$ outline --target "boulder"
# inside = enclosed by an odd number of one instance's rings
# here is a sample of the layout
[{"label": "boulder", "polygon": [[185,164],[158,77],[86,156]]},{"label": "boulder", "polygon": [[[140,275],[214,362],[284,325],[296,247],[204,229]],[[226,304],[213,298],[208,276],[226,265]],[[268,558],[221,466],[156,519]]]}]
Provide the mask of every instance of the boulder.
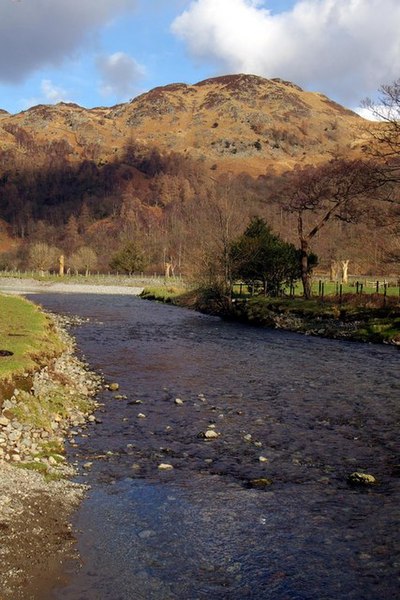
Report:
[{"label": "boulder", "polygon": [[347,479],[348,483],[353,485],[366,486],[374,485],[378,483],[377,479],[373,475],[365,473],[359,472],[354,472],[349,475]]}]

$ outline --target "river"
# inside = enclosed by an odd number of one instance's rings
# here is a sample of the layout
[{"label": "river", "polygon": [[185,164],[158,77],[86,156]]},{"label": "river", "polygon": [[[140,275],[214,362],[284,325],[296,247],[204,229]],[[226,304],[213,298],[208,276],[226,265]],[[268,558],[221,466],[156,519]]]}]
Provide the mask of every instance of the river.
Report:
[{"label": "river", "polygon": [[[119,296],[39,294],[34,299],[53,312],[78,315],[90,320],[73,330],[80,351],[93,368],[103,373],[106,381],[120,383],[118,392],[103,391],[99,397],[102,407],[96,414],[99,422],[88,426],[68,449],[70,459],[78,464],[79,480],[92,486],[73,522],[81,560],[66,566],[65,584],[54,591],[52,598],[74,600],[221,600],[267,599],[280,600],[375,600],[399,598],[399,474],[398,438],[400,384],[398,348],[336,341],[230,323],[183,309],[144,301],[135,297]],[[380,485],[362,488],[349,486],[347,476],[355,470],[375,475]],[[212,430],[219,435],[214,439],[204,439],[204,432]],[[159,470],[160,463],[170,464],[173,469]]]}]

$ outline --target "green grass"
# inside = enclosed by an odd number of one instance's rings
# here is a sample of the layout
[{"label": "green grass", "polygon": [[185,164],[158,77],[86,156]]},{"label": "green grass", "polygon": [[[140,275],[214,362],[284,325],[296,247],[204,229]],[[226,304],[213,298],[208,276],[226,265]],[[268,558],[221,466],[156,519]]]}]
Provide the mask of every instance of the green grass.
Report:
[{"label": "green grass", "polygon": [[[0,401],[2,391],[14,381],[23,375],[34,371],[44,364],[46,360],[61,353],[63,349],[63,345],[59,338],[52,322],[39,308],[32,303],[20,297],[3,295],[0,294],[0,349],[12,352],[11,356],[0,356]],[[29,378],[27,378],[27,387],[29,384]]]},{"label": "green grass", "polygon": [[298,317],[304,321],[299,330],[304,332],[312,330],[324,329],[328,337],[345,337],[351,339],[378,343],[387,342],[400,342],[400,305],[395,298],[388,298],[384,306],[382,297],[375,295],[359,295],[350,294],[344,295],[341,302],[336,298],[316,299],[306,300],[302,298],[285,299],[262,297],[254,297],[238,307],[239,314],[245,320],[259,324],[271,324],[274,320],[275,315],[282,315]]},{"label": "green grass", "polygon": [[[71,394],[68,385],[56,385],[51,389],[47,389],[43,395],[33,395],[22,391],[18,397],[18,404],[8,411],[21,423],[28,424],[36,428],[43,429],[51,432],[51,424],[56,416],[61,417],[62,420],[66,420],[72,409],[80,412],[87,413],[91,411],[93,403],[90,399],[83,395],[75,394]],[[50,454],[53,453],[50,449]]]},{"label": "green grass", "polygon": [[142,298],[150,300],[154,300],[166,303],[174,303],[174,301],[178,301],[187,291],[187,289],[182,287],[167,285],[163,286],[158,286],[146,287],[143,291],[141,295]]},{"label": "green grass", "polygon": [[46,482],[55,481],[59,481],[65,478],[63,474],[50,471],[49,467],[45,464],[40,462],[31,461],[27,462],[15,463],[15,467],[32,471],[42,474]]},{"label": "green grass", "polygon": [[[361,296],[366,295],[376,294],[376,282],[372,285],[366,285],[372,283],[373,278],[366,280],[363,278],[358,282],[363,284],[362,292]],[[335,282],[323,281],[324,296],[337,296],[338,288]],[[399,285],[393,281],[387,287],[386,292],[387,296],[391,296],[400,298],[400,290]],[[234,283],[233,290],[236,295],[239,295],[240,285],[242,285],[242,297],[250,297],[250,292],[246,284]],[[350,282],[350,283],[342,285],[342,294],[355,294],[357,289],[356,282]],[[312,284],[312,292],[314,296],[319,296],[320,286],[318,278],[315,278]],[[296,297],[300,297],[303,295],[303,291],[301,283],[297,282],[294,289]],[[383,298],[384,290],[383,283],[381,277],[378,294]],[[289,295],[289,288],[284,291]]]}]

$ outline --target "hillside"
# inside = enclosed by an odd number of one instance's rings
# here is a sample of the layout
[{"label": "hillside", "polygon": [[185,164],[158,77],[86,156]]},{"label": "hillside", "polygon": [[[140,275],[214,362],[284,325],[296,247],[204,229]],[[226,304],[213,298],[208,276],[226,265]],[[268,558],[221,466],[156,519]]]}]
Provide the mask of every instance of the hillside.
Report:
[{"label": "hillside", "polygon": [[87,159],[104,164],[121,157],[127,144],[132,141],[146,147],[156,147],[161,153],[173,151],[201,160],[208,165],[225,171],[244,172],[254,175],[262,174],[271,166],[280,171],[301,163],[318,162],[339,153],[347,154],[365,142],[364,119],[321,94],[304,91],[297,85],[277,79],[269,80],[254,75],[229,75],[206,80],[194,85],[179,83],[156,88],[126,103],[109,108],[86,109],[74,104],[39,105],[15,115],[0,111],[0,144],[2,163],[6,166],[11,157],[24,164],[40,165],[51,157],[62,157],[72,164]]},{"label": "hillside", "polygon": [[[159,87],[117,106],[86,109],[75,104],[39,105],[15,115],[0,110],[0,265],[8,268],[34,266],[38,261],[29,254],[35,242],[44,242],[69,258],[68,268],[78,269],[83,259],[69,260],[82,246],[94,253],[94,263],[99,269],[108,270],[111,256],[133,238],[144,252],[148,271],[163,271],[167,259],[183,272],[188,273],[207,261],[210,253],[217,252],[219,241],[218,223],[223,213],[232,212],[231,235],[241,231],[252,214],[261,214],[284,240],[296,241],[297,225],[295,217],[289,214],[276,190],[283,173],[297,166],[327,162],[334,157],[358,158],[370,136],[365,119],[318,93],[306,92],[293,83],[240,74],[207,79],[192,86],[180,83]],[[395,243],[391,229],[383,236],[364,221],[352,226],[333,221],[313,246],[326,266],[332,258],[344,257],[358,263],[360,271],[381,268],[381,258]],[[368,128],[381,126],[368,123]]]}]

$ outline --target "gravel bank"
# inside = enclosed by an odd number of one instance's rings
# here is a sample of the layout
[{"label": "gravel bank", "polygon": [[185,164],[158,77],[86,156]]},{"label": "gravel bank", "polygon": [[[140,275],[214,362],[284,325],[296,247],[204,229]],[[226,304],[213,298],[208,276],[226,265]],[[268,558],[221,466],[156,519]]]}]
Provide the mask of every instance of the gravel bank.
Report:
[{"label": "gravel bank", "polygon": [[[97,405],[92,398],[102,382],[97,375],[89,371],[86,365],[74,356],[74,343],[65,328],[72,320],[54,316],[57,328],[66,345],[66,351],[34,376],[31,391],[15,389],[12,396],[3,403],[0,413],[0,600],[43,600],[60,575],[60,567],[64,559],[71,556],[74,543],[68,519],[84,495],[86,488],[66,480],[74,473],[72,467],[66,463],[63,453],[63,444],[70,427],[83,427],[90,414]],[[58,401],[52,409],[55,397]]]},{"label": "gravel bank", "polygon": [[48,282],[46,281],[42,282],[32,279],[18,279],[14,278],[0,277],[0,291],[7,293],[11,293],[26,294],[38,292],[43,293],[53,292],[58,293],[106,294],[107,295],[139,295],[143,291],[143,287],[132,286],[102,285],[95,285],[68,283]]}]

